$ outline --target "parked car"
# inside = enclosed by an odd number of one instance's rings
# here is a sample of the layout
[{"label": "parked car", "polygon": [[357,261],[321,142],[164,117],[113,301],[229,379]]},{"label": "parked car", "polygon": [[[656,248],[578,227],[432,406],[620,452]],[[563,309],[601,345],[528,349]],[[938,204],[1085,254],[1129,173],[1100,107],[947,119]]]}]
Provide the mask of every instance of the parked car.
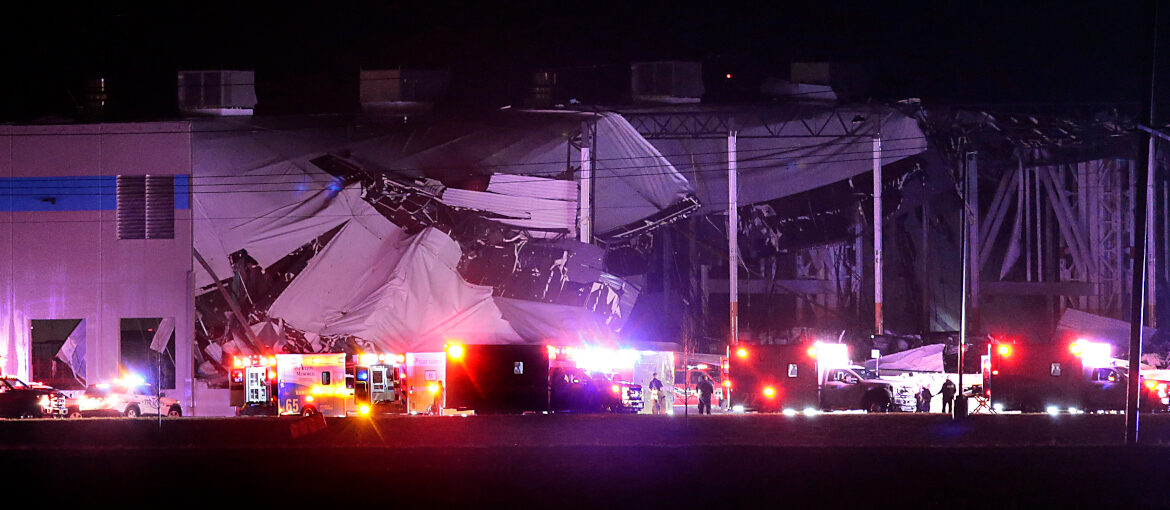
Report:
[{"label": "parked car", "polygon": [[83,391],[75,392],[72,398],[66,400],[69,417],[136,417],[146,415],[182,416],[182,408],[178,401],[163,394],[157,394],[153,386],[134,380],[119,380],[112,383],[91,385]]}]

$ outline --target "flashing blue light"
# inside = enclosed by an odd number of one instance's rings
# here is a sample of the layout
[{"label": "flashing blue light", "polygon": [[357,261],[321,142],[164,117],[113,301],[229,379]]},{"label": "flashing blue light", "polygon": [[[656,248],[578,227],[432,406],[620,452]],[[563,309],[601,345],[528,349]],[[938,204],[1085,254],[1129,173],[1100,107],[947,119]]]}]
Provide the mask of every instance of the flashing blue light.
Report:
[{"label": "flashing blue light", "polygon": [[367,370],[359,370],[356,375],[357,380],[361,381],[365,381],[369,379],[369,374]]},{"label": "flashing blue light", "polygon": [[342,187],[343,182],[339,179],[334,179],[326,186],[327,196],[332,197],[339,193],[342,190],[343,186]]}]

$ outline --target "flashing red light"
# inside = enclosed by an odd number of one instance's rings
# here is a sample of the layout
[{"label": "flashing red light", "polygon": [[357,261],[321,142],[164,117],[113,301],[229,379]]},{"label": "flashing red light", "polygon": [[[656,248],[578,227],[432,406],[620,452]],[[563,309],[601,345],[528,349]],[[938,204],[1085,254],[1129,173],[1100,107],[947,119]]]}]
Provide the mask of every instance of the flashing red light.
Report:
[{"label": "flashing red light", "polygon": [[741,358],[746,358],[748,357],[748,353],[747,349],[743,348],[739,348],[736,352],[737,356]]},{"label": "flashing red light", "polygon": [[765,387],[763,390],[763,395],[768,398],[772,398],[775,396],[776,392],[775,388],[768,386],[770,387]]},{"label": "flashing red light", "polygon": [[270,379],[275,379],[276,375],[275,372],[270,370],[270,371],[267,372],[267,379],[272,380]]},{"label": "flashing red light", "polygon": [[731,387],[731,381],[728,379],[724,379],[722,382],[722,386],[729,388]]},{"label": "flashing red light", "polygon": [[614,393],[619,393],[620,391],[620,386],[615,384],[611,388]]},{"label": "flashing red light", "polygon": [[1152,389],[1156,388],[1157,384],[1156,381],[1150,380],[1145,381],[1145,386],[1149,389],[1153,390]]},{"label": "flashing red light", "polygon": [[234,367],[242,367],[243,365],[243,361],[240,357],[236,356],[238,357],[233,357],[233,363]]},{"label": "flashing red light", "polygon": [[990,373],[994,376],[995,375],[999,375],[999,371],[998,370],[994,370]]},{"label": "flashing red light", "polygon": [[816,357],[818,353],[816,347],[810,347],[807,351],[808,356],[812,357]]},{"label": "flashing red light", "polygon": [[728,74],[725,74],[725,78],[728,79],[730,79],[734,76],[730,73],[726,73]]},{"label": "flashing red light", "polygon": [[997,353],[1002,357],[1007,357],[1011,356],[1012,352],[1011,346],[1007,345],[999,345],[997,348]]},{"label": "flashing red light", "polygon": [[1079,341],[1077,342],[1073,342],[1069,347],[1069,352],[1076,356],[1080,356],[1083,352],[1083,348]]},{"label": "flashing red light", "polygon": [[447,348],[447,353],[449,358],[457,361],[462,359],[464,355],[464,350],[463,346],[455,344],[457,345],[452,345]]}]

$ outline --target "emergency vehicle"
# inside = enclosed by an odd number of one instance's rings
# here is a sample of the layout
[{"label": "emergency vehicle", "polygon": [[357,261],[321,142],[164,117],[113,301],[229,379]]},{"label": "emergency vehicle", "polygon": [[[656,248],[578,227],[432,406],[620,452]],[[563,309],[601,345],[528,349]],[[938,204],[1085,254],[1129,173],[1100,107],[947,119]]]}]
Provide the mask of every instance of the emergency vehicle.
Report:
[{"label": "emergency vehicle", "polygon": [[87,386],[85,390],[63,392],[67,395],[66,404],[70,417],[108,416],[113,417],[123,416],[132,418],[144,415],[164,415],[173,417],[182,416],[182,407],[177,399],[167,397],[165,393],[158,392],[140,376],[127,375],[109,382]]},{"label": "emergency vehicle", "polygon": [[406,382],[407,372],[405,368],[406,356],[402,354],[356,354],[350,357],[350,362],[347,366],[346,387],[352,390],[354,399],[347,410],[350,414],[403,414],[407,412],[407,403]]},{"label": "emergency vehicle", "polygon": [[890,410],[913,411],[917,404],[913,389],[905,384],[880,379],[876,373],[850,363],[846,344],[818,343],[812,344],[764,345],[747,345],[736,347],[729,359],[727,387],[730,391],[730,399],[733,411],[783,412],[787,413],[861,409],[873,412],[882,412]]},{"label": "emergency vehicle", "polygon": [[[1109,411],[1125,409],[1128,374],[1124,368],[1114,366],[1111,344],[1081,339],[1045,344],[1029,344],[998,341],[989,344],[984,369],[984,395],[990,400],[995,411],[1047,412],[1052,413],[1062,412]],[[1155,379],[1146,379],[1139,374],[1141,391],[1139,409],[1153,411],[1165,411],[1170,400],[1166,395],[1166,383]]]},{"label": "emergency vehicle", "polygon": [[632,350],[595,349],[547,346],[550,363],[549,403],[550,411],[636,413],[644,410],[643,386],[632,381],[641,353]]},{"label": "emergency vehicle", "polygon": [[[411,414],[425,414],[442,408],[442,396],[439,390],[445,379],[447,354],[443,352],[434,352],[430,353],[409,353],[405,355],[406,361],[406,370],[405,389],[407,396],[407,411]],[[435,407],[436,399],[439,405]]]},{"label": "emergency vehicle", "polygon": [[66,395],[50,387],[37,383],[27,384],[14,376],[0,375],[0,418],[23,418],[60,417],[66,415]]},{"label": "emergency vehicle", "polygon": [[631,380],[635,376],[636,362],[642,355],[640,351],[525,345],[473,345],[451,344],[446,347],[446,406],[457,411],[473,410],[478,413],[513,413],[559,411],[576,412],[598,412],[602,411],[636,413],[645,408],[642,385]]},{"label": "emergency vehicle", "polygon": [[536,412],[547,411],[549,394],[549,350],[543,345],[473,345],[451,344],[446,346],[446,379],[445,398],[446,406],[459,411],[473,410],[479,414]]},{"label": "emergency vehicle", "polygon": [[231,405],[237,407],[239,415],[260,415],[321,414],[335,416],[345,416],[346,402],[352,391],[346,388],[345,367],[346,354],[330,353],[326,354],[279,354],[272,356],[256,355],[235,357],[229,379]]},{"label": "emergency vehicle", "polygon": [[347,355],[342,353],[317,353],[313,354],[291,354],[235,356],[229,378],[230,402],[239,415],[307,415],[318,414],[341,417],[350,414],[366,415],[372,412],[392,413],[405,411],[405,397],[402,391],[402,367],[403,355],[355,355],[347,361]]}]

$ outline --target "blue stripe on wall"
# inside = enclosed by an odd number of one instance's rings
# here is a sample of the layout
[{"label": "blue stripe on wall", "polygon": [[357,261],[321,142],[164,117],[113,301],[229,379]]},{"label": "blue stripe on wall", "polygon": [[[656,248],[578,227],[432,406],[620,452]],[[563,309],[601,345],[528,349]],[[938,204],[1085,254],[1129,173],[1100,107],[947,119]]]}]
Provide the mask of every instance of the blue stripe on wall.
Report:
[{"label": "blue stripe on wall", "polygon": [[[72,176],[68,177],[32,177],[0,178],[0,212],[78,211],[115,210],[117,205],[116,188],[116,176]],[[185,210],[190,208],[190,175],[175,175],[175,209]]]},{"label": "blue stripe on wall", "polygon": [[175,207],[179,210],[185,210],[190,208],[190,175],[175,175]]}]

